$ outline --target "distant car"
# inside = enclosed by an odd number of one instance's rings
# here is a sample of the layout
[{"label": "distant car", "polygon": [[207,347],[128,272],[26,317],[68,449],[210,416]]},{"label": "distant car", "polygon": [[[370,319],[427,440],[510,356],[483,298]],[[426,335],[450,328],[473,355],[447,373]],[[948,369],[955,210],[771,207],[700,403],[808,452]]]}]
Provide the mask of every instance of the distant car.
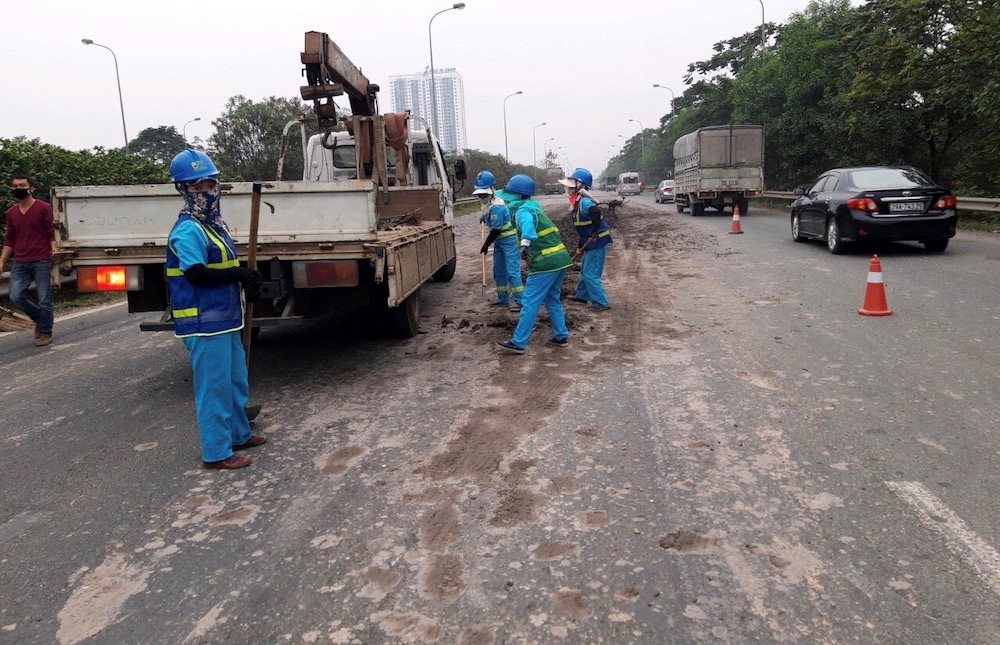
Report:
[{"label": "distant car", "polygon": [[834,254],[843,253],[847,242],[865,240],[920,241],[929,252],[943,252],[956,231],[956,199],[953,194],[914,168],[899,166],[871,166],[832,169],[824,173],[810,186],[796,188],[795,194],[799,196],[791,206],[791,236],[796,243],[809,239],[825,240],[829,251]]},{"label": "distant car", "polygon": [[619,174],[616,191],[619,196],[632,195],[637,195],[641,193],[641,184],[639,176],[637,172],[626,172]]},{"label": "distant car", "polygon": [[670,202],[674,202],[674,180],[664,180],[659,183],[654,192],[654,196],[656,203]]}]

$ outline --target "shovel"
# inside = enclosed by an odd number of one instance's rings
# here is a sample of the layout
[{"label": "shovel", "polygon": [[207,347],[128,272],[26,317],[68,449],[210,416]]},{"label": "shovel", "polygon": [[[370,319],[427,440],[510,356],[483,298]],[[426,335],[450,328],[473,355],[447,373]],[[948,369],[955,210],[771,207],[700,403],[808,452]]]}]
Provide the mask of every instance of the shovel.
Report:
[{"label": "shovel", "polygon": [[[256,256],[261,199],[262,183],[254,183],[252,189],[250,225],[248,242],[247,259],[248,268],[252,271],[256,270],[257,263]],[[246,357],[246,362],[249,370],[254,302],[246,302],[244,326],[242,338]]]},{"label": "shovel", "polygon": [[[486,280],[486,255],[481,253],[481,282],[482,286],[481,295],[485,300]],[[481,246],[485,241],[486,236],[485,229],[485,223],[481,222]]]}]

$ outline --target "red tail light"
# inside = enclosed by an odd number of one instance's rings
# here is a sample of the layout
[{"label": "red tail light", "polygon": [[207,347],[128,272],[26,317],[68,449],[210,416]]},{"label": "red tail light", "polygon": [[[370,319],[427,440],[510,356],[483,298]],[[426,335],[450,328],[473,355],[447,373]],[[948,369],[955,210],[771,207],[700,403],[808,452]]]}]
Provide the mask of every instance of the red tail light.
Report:
[{"label": "red tail light", "polygon": [[856,210],[871,213],[875,213],[879,212],[879,207],[872,198],[853,198],[847,200],[847,206],[852,210]]},{"label": "red tail light", "polygon": [[77,279],[76,287],[78,292],[119,291],[138,291],[143,289],[143,283],[141,267],[136,265],[125,266],[121,265],[111,266],[88,266],[76,267]]},{"label": "red tail light", "polygon": [[945,195],[940,198],[935,204],[934,208],[937,210],[946,210],[955,209],[957,205],[957,200],[955,196],[951,195]]}]

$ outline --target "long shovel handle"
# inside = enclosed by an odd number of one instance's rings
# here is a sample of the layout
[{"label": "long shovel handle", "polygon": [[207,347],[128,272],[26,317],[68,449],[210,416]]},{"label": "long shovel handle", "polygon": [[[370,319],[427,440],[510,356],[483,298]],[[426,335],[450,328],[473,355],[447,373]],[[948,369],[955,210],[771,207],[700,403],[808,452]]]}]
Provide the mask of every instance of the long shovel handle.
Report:
[{"label": "long shovel handle", "polygon": [[[486,280],[486,255],[481,253],[481,281],[483,296],[485,296]],[[486,236],[485,227],[485,223],[481,222],[480,233],[481,231],[481,246],[485,241]]]},{"label": "long shovel handle", "polygon": [[[249,270],[256,270],[257,263],[256,257],[262,187],[262,183],[254,183],[252,189],[250,226],[248,242],[247,262]],[[242,339],[248,368],[250,363],[250,352],[252,333],[253,313],[254,303],[247,301],[246,306]]]}]

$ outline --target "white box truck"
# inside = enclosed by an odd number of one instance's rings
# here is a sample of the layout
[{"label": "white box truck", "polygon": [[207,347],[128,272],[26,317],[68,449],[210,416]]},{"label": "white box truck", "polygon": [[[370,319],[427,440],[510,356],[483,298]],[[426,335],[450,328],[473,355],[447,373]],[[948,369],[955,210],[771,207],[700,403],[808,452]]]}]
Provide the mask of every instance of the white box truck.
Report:
[{"label": "white box truck", "polygon": [[738,206],[742,215],[747,213],[750,198],[760,196],[764,188],[763,173],[764,137],[762,125],[723,125],[704,127],[677,139],[673,147],[674,160],[675,202],[678,213],[690,208],[692,216],[702,215],[707,206],[719,211]]}]

